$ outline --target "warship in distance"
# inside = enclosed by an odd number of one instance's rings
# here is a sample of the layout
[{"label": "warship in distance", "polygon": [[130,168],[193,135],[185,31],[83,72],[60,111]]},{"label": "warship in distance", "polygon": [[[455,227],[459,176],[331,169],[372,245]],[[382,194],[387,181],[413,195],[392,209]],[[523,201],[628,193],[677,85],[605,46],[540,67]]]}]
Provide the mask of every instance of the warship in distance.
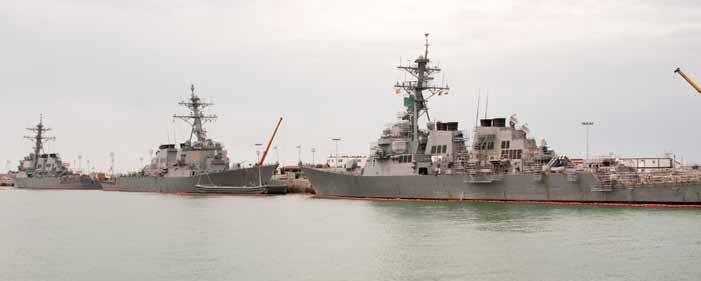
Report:
[{"label": "warship in distance", "polygon": [[67,164],[63,162],[58,153],[44,153],[44,141],[55,140],[55,137],[50,137],[45,134],[52,129],[44,126],[42,116],[40,116],[40,121],[35,127],[26,129],[35,133],[33,136],[25,136],[25,138],[33,141],[34,145],[34,151],[20,161],[15,180],[15,184],[17,188],[28,189],[100,189],[101,187],[99,182],[87,175],[82,175],[74,172],[69,169]]},{"label": "warship in distance", "polygon": [[203,124],[218,118],[214,115],[205,115],[204,109],[213,104],[203,102],[195,93],[194,85],[191,85],[191,93],[189,100],[178,103],[189,109],[189,115],[174,115],[173,117],[186,121],[191,127],[191,132],[188,140],[178,145],[174,144],[162,144],[156,152],[151,161],[142,171],[135,175],[121,176],[116,178],[113,184],[103,184],[105,190],[114,191],[184,193],[213,193],[258,194],[283,193],[287,190],[282,187],[275,187],[267,186],[277,165],[269,165],[244,168],[239,165],[230,167],[228,155],[222,144],[209,138]]},{"label": "warship in distance", "polygon": [[677,167],[671,158],[586,161],[578,165],[564,156],[559,156],[543,142],[539,145],[529,134],[528,127],[519,124],[515,116],[508,118],[481,119],[476,126],[470,146],[455,122],[429,122],[426,129],[419,129],[419,117],[429,117],[426,105],[428,98],[445,93],[449,87],[434,86],[432,75],[441,70],[430,65],[428,54],[428,34],[426,34],[426,51],[410,66],[399,66],[401,70],[408,71],[415,80],[396,83],[396,90],[405,92],[404,109],[397,122],[383,132],[377,143],[372,146],[369,157],[363,168],[349,171],[331,171],[327,169],[303,168],[318,197],[408,199],[504,202],[514,201],[545,202],[582,202],[608,204],[701,204],[701,173],[697,170]]}]

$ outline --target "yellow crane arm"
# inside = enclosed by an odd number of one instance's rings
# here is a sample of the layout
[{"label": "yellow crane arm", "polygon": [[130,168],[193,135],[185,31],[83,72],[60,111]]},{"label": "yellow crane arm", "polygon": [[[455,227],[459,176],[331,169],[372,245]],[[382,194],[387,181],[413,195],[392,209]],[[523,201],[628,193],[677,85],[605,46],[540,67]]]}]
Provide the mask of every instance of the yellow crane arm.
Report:
[{"label": "yellow crane arm", "polygon": [[673,72],[680,74],[695,90],[699,93],[701,93],[701,88],[693,81],[679,68],[678,68]]}]

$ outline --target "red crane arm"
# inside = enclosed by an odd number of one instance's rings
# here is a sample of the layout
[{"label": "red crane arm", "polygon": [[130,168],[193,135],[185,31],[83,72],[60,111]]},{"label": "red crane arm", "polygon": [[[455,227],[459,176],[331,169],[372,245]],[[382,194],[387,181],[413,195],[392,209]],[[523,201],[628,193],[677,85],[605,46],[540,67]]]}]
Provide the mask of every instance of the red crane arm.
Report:
[{"label": "red crane arm", "polygon": [[281,116],[276,126],[264,152],[263,155],[260,160],[259,165],[262,166],[264,162],[269,151],[269,149],[277,132],[280,125],[283,119]]}]

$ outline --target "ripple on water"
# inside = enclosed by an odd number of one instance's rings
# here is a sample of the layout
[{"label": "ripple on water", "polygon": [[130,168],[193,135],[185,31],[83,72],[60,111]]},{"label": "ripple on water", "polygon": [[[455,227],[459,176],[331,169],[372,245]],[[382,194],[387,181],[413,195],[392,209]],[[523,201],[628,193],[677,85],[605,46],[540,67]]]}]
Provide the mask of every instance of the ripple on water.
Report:
[{"label": "ripple on water", "polygon": [[4,280],[337,280],[655,280],[696,280],[701,274],[701,237],[700,210],[477,203],[393,202],[312,199],[305,196],[253,197],[218,196],[214,197],[102,192],[47,192],[7,191],[0,194],[0,277]]}]

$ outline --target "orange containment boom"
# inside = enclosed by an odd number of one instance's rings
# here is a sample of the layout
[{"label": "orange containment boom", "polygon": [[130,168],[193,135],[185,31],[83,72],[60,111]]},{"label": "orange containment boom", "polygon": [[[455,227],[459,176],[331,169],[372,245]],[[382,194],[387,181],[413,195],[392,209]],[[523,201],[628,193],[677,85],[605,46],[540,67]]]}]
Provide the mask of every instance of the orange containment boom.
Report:
[{"label": "orange containment boom", "polygon": [[699,93],[701,93],[701,88],[693,81],[679,68],[678,68],[673,72],[680,74],[695,90]]},{"label": "orange containment boom", "polygon": [[280,125],[283,119],[281,116],[271,137],[263,154],[263,155],[260,160],[259,165],[260,166],[262,166],[269,151],[269,149],[277,132]]}]

